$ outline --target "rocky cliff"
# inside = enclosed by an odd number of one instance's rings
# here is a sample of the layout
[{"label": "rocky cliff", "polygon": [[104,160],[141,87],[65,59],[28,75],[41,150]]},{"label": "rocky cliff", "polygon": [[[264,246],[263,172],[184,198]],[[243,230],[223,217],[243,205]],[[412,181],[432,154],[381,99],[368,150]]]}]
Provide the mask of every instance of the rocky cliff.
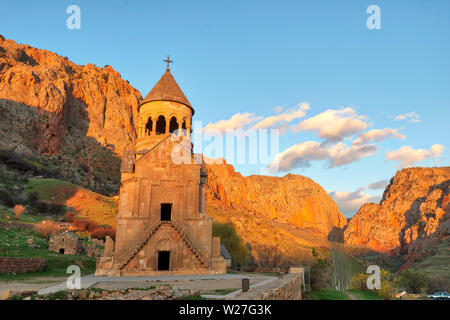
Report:
[{"label": "rocky cliff", "polygon": [[442,167],[440,168],[409,168],[398,171],[386,188],[380,204],[369,203],[362,206],[358,212],[350,221],[344,234],[346,244],[364,245],[375,250],[392,254],[406,254],[407,259],[426,253],[438,242],[450,234],[450,167]]},{"label": "rocky cliff", "polygon": [[51,160],[52,164],[61,168],[66,177],[75,182],[93,187],[103,180],[117,181],[119,160],[113,158],[121,155],[126,145],[132,142],[136,135],[134,124],[137,118],[137,108],[141,95],[110,66],[103,68],[90,64],[83,66],[77,65],[67,59],[49,51],[18,44],[12,40],[7,40],[0,36],[0,149],[12,150],[18,153],[45,155]]},{"label": "rocky cliff", "polygon": [[347,220],[339,211],[336,204],[319,184],[304,176],[289,174],[283,177],[276,177],[257,175],[244,177],[229,164],[212,164],[207,166],[208,170],[209,204],[216,207],[233,209],[244,212],[260,214],[269,219],[282,223],[288,223],[303,229],[315,229],[327,235],[335,229],[342,229],[346,224]]}]

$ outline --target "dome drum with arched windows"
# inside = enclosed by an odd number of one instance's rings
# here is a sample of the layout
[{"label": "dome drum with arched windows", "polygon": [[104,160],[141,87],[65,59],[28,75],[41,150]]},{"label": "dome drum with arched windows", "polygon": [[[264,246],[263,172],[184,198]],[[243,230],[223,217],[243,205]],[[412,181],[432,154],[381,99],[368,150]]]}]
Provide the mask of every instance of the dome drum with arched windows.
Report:
[{"label": "dome drum with arched windows", "polygon": [[191,120],[194,113],[194,109],[189,102],[171,74],[168,68],[165,73],[140,104],[138,108],[139,113],[138,134],[138,138],[136,142],[136,151],[149,149],[169,134],[176,134],[190,139],[191,127]]}]

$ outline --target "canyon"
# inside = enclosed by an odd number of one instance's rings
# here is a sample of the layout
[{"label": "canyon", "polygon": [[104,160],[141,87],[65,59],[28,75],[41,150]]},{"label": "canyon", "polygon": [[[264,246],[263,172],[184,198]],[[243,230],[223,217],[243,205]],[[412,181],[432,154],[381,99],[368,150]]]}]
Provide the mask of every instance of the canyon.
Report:
[{"label": "canyon", "polygon": [[[450,208],[449,186],[450,168],[409,168],[398,171],[386,188],[380,204],[364,204],[349,222],[339,210],[336,204],[321,186],[309,178],[300,175],[288,174],[283,177],[274,177],[255,175],[244,177],[229,164],[207,164],[207,212],[218,222],[232,221],[239,234],[252,248],[275,246],[292,261],[299,262],[311,259],[311,247],[329,247],[329,240],[343,242],[350,247],[361,246],[383,254],[405,257],[410,266],[417,257],[430,254],[436,244],[448,238],[450,226],[449,212]],[[48,171],[58,172],[58,178],[108,196],[117,195],[120,181],[120,159],[124,150],[136,140],[137,107],[143,96],[110,66],[99,67],[92,64],[81,66],[55,53],[15,42],[0,35],[0,149],[21,155]],[[115,221],[112,215],[106,221]]]}]

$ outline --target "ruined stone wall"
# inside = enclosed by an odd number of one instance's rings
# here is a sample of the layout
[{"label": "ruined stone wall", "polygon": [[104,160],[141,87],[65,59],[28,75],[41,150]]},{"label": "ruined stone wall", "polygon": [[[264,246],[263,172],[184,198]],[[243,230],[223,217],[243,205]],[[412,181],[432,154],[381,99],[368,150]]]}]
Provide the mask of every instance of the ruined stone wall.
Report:
[{"label": "ruined stone wall", "polygon": [[34,226],[25,224],[17,223],[0,223],[0,229],[7,229],[5,230],[12,229],[33,229],[33,227]]},{"label": "ruined stone wall", "polygon": [[31,271],[43,271],[46,264],[46,260],[38,258],[27,258],[5,257],[0,257],[0,274],[5,273],[9,274],[10,273],[23,273]]}]

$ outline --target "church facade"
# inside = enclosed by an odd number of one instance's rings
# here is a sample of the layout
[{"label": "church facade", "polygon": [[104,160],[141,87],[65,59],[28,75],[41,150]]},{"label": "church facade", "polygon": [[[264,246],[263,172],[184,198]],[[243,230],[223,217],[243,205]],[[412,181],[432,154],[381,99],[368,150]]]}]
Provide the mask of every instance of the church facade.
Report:
[{"label": "church facade", "polygon": [[[97,261],[96,275],[124,276],[128,275],[197,274],[226,274],[226,263],[220,252],[220,238],[212,236],[212,218],[206,215],[206,171],[202,166],[202,161],[193,161],[202,155],[192,155],[193,146],[190,141],[191,121],[195,111],[181,90],[167,67],[166,72],[145,98],[139,105],[139,121],[137,131],[138,137],[134,144],[134,150],[125,151],[122,159],[120,196],[115,243],[108,238],[103,255]],[[189,161],[174,161],[174,154],[188,154]]]}]

